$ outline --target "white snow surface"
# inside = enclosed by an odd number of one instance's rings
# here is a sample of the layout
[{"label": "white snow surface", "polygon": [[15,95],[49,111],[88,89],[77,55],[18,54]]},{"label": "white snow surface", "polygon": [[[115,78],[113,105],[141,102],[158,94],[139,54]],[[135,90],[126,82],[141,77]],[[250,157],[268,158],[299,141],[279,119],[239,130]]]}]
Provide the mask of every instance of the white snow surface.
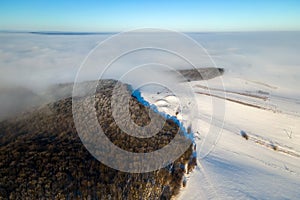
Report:
[{"label": "white snow surface", "polygon": [[[214,84],[214,79],[209,81],[209,89],[205,81],[192,82],[191,86],[194,90],[198,107],[198,113],[192,121],[192,128],[197,148],[198,166],[193,172],[187,175],[187,186],[183,188],[177,199],[300,199],[300,132],[300,111],[299,99],[277,95],[273,95],[275,88],[266,83],[243,79],[227,73],[222,77],[224,85]],[[179,99],[165,91],[160,91],[159,98],[156,94],[144,93],[144,98],[157,106],[161,110],[172,115],[179,110]],[[219,109],[214,104],[222,104],[226,105],[224,115],[216,113],[212,119],[213,109]],[[183,114],[179,112],[178,119],[188,118],[187,113]],[[241,130],[248,135],[248,140],[241,136]],[[213,127],[217,125],[221,133],[215,133]],[[189,87],[189,83],[182,83]]]}]

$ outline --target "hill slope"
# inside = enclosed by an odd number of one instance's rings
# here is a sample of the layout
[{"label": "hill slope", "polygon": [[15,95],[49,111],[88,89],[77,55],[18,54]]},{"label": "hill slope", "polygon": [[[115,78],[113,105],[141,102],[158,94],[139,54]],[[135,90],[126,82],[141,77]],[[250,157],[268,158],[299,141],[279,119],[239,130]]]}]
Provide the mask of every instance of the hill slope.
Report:
[{"label": "hill slope", "polygon": [[[0,199],[15,199],[22,198],[38,199],[43,198],[68,199],[81,198],[86,199],[90,198],[95,199],[169,199],[178,193],[185,171],[191,170],[195,165],[195,160],[192,156],[192,146],[179,158],[173,163],[167,167],[153,172],[136,174],[121,172],[108,167],[97,160],[86,150],[77,134],[73,120],[72,111],[72,99],[70,97],[50,104],[13,119],[2,121],[0,127]],[[111,91],[117,81],[109,80],[101,80],[96,93],[96,110],[99,117],[99,123],[108,125],[103,130],[109,139],[116,145],[128,151],[139,152],[147,152],[161,148],[172,140],[179,128],[172,120],[167,120],[163,128],[159,133],[148,140],[136,138],[128,135],[117,127],[112,117],[110,105]],[[150,119],[148,115],[150,109],[140,104],[133,96],[130,100],[131,117],[138,125],[146,125]],[[188,164],[188,169],[183,169],[184,164]],[[142,144],[143,149],[139,148]]]}]

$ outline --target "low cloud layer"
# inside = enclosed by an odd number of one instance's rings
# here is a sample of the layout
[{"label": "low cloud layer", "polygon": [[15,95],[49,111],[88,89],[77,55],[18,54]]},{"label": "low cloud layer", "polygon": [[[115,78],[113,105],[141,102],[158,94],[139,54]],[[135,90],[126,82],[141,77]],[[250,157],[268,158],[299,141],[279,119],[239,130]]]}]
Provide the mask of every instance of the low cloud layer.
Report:
[{"label": "low cloud layer", "polygon": [[[168,39],[166,49],[178,50],[186,53],[185,57],[202,67],[216,67],[225,68],[225,73],[235,77],[268,83],[277,87],[279,92],[290,94],[300,98],[300,94],[298,90],[300,69],[300,32],[266,32],[264,33],[190,33],[189,36],[205,48],[199,54],[197,45],[184,45],[185,41],[173,42],[174,38],[166,36],[156,38],[154,46],[163,44]],[[10,112],[10,108],[22,101],[25,92],[19,92],[21,87],[27,90],[25,97],[30,93],[34,96],[40,94],[43,90],[51,85],[59,83],[74,82],[77,73],[81,64],[90,51],[100,42],[109,38],[110,34],[88,35],[56,35],[21,33],[0,33],[0,91],[1,95],[0,104],[0,110],[3,115]],[[187,69],[193,67],[187,61],[176,55],[166,51],[160,51],[148,49],[133,51],[115,60],[102,76],[106,78],[122,78],[132,84],[139,84],[152,77],[153,81],[166,80],[167,76],[154,72],[149,72],[149,66],[145,73],[134,72],[135,68],[146,63],[150,63],[158,69],[159,64],[176,69]],[[137,41],[134,36],[130,43],[123,40],[116,41],[114,45],[108,45],[102,52],[102,57],[93,60],[93,64],[99,71],[103,71],[102,60],[126,49],[128,44],[135,48]],[[87,80],[100,78],[98,74],[92,69],[86,71],[83,77]],[[139,38],[156,37],[147,35],[147,33],[137,33],[145,35]],[[36,101],[41,102],[40,97],[35,97]],[[206,49],[213,61],[206,55]],[[169,81],[173,81],[174,77],[170,77]]]}]

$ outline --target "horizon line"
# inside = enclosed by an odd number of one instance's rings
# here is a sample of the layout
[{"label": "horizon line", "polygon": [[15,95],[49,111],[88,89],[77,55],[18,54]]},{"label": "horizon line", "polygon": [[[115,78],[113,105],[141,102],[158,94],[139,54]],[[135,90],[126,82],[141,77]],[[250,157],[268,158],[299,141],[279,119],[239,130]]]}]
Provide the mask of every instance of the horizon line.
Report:
[{"label": "horizon line", "polygon": [[[130,30],[120,31],[71,31],[51,30],[2,30],[0,28],[0,33],[26,33],[31,34],[52,35],[91,35],[112,34],[116,34],[124,32],[130,32]],[[189,34],[196,33],[259,33],[278,32],[300,32],[300,30],[255,30],[229,31],[183,31],[169,30],[172,32],[176,32]],[[151,33],[150,31],[148,32],[139,31],[135,33]],[[164,31],[157,31],[162,33],[164,32],[168,32],[168,30]],[[139,29],[132,29],[132,31],[137,30]],[[160,30],[160,28],[157,28],[157,30]]]}]

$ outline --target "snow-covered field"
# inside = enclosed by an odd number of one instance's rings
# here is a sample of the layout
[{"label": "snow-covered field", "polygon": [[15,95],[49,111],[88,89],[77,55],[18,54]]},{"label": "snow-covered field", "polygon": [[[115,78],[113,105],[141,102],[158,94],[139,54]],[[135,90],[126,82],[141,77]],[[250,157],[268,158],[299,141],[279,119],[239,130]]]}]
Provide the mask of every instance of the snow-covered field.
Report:
[{"label": "snow-covered field", "polygon": [[[191,84],[195,92],[198,105],[198,114],[193,121],[192,129],[195,135],[195,141],[197,146],[198,166],[196,170],[187,176],[188,183],[177,199],[295,199],[300,199],[300,175],[300,110],[299,99],[286,97],[272,94],[271,90],[275,90],[275,88],[265,83],[234,77],[225,73],[223,77],[224,91],[222,86],[214,84],[214,80],[210,80],[209,89],[203,81],[193,82]],[[156,105],[163,111],[174,115],[180,102],[175,96],[170,96],[170,92],[165,92],[165,98],[161,98],[164,94],[162,90],[159,96],[145,93],[145,99]],[[225,115],[214,115],[213,121],[211,116],[215,107],[213,103],[218,104],[225,103]],[[247,141],[242,135],[247,134]],[[220,134],[213,132],[221,130]],[[212,128],[218,126],[217,130]]]}]

